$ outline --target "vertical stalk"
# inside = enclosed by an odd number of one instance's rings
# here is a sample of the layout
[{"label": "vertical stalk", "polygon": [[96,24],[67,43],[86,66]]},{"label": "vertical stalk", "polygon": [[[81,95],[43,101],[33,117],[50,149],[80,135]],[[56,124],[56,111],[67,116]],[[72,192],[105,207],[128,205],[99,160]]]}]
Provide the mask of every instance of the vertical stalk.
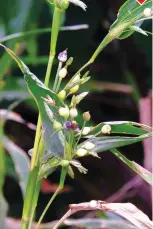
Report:
[{"label": "vertical stalk", "polygon": [[[5,155],[4,148],[2,142],[0,142],[0,196],[3,196],[3,186],[5,178]],[[4,122],[1,120],[0,121],[0,139],[2,139],[3,135]]]},{"label": "vertical stalk", "polygon": [[[40,189],[40,185],[37,181],[38,174],[39,170],[39,153],[40,155],[39,148],[39,144],[41,136],[41,119],[39,114],[38,120],[36,134],[35,138],[34,147],[31,164],[31,169],[29,174],[26,192],[22,216],[22,229],[31,229],[32,221],[33,217],[35,213],[35,207],[32,206],[34,205],[36,206],[38,200]],[[45,79],[45,85],[48,86],[52,69],[54,58],[55,57],[57,40],[60,29],[61,20],[62,16],[62,12],[58,9],[55,6],[54,12],[52,26],[52,33],[50,45],[50,51],[48,64]]]},{"label": "vertical stalk", "polygon": [[62,169],[60,179],[59,185],[57,189],[46,206],[37,224],[35,229],[38,229],[40,225],[40,224],[42,221],[44,217],[50,206],[56,197],[62,189],[63,189],[66,176],[67,175],[68,167],[62,167]]}]

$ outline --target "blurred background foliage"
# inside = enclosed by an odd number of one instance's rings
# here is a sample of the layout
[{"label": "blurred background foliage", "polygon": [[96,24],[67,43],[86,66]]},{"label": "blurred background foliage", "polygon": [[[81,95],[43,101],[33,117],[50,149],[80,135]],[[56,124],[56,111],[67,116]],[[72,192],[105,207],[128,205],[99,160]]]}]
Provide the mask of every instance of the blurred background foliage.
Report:
[{"label": "blurred background foliage", "polygon": [[[148,96],[151,86],[152,66],[151,36],[146,37],[136,33],[129,38],[121,41],[115,40],[107,47],[90,68],[92,77],[90,82],[80,90],[90,90],[90,94],[85,101],[81,103],[81,111],[91,110],[92,123],[97,123],[104,121],[126,120],[139,122],[139,104],[142,98]],[[46,215],[45,221],[50,221],[60,217],[66,211],[68,203],[74,203],[96,199],[106,199],[118,190],[135,175],[109,152],[101,153],[101,160],[95,159],[88,157],[82,159],[83,165],[90,170],[86,176],[76,172],[76,180],[67,179],[67,185],[71,186],[71,191],[62,193],[55,201],[52,207]],[[57,52],[60,52],[68,47],[68,55],[74,57],[73,65],[69,69],[69,78],[77,71],[79,67],[87,61],[100,42],[107,33],[110,25],[115,20],[118,9],[122,4],[122,0],[110,0],[106,1],[96,0],[86,0],[85,2],[88,6],[87,12],[84,12],[78,8],[71,5],[63,19],[63,26],[68,25],[85,24],[89,24],[89,29],[74,31],[66,31],[60,33]],[[52,17],[52,9],[46,1],[42,0],[7,0],[1,1],[0,12],[0,38],[14,33],[28,31],[39,28],[46,28],[51,27]],[[7,109],[10,104],[16,100],[22,102],[14,110],[18,113],[28,122],[37,123],[37,119],[38,111],[26,88],[21,74],[7,54],[1,48],[0,69],[0,109]],[[10,40],[5,43],[8,47],[13,48],[16,52],[35,74],[43,81],[48,59],[50,36],[49,32],[38,36],[30,36],[19,39]],[[22,197],[20,189],[17,183],[13,164],[9,156],[7,158],[7,176],[4,187],[4,194],[9,206],[9,216],[16,218],[20,218],[22,209]],[[34,131],[29,129],[25,126],[12,121],[8,121],[5,126],[5,131],[10,138],[19,146],[27,152],[32,148],[34,139]],[[134,186],[129,195],[124,195],[121,201],[129,201],[135,204],[142,210],[149,215],[151,215],[150,197],[147,184],[143,184],[143,189]],[[131,160],[133,160],[142,165],[144,161],[144,154],[142,143],[137,143],[120,150]],[[37,218],[50,198],[51,193],[44,194],[42,191],[40,198],[37,213]],[[53,183],[58,183],[59,170],[48,178]],[[143,25],[144,30],[151,31],[151,21],[146,21]]]}]

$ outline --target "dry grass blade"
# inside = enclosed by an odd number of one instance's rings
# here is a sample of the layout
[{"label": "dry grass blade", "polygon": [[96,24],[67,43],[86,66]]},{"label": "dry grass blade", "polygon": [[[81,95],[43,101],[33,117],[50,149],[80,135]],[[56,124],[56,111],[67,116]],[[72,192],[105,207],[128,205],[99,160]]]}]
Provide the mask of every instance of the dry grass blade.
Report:
[{"label": "dry grass blade", "polygon": [[135,226],[140,229],[152,229],[153,225],[153,222],[149,219],[147,215],[146,215],[140,210],[137,207],[130,203],[107,203],[103,201],[91,201],[89,202],[77,204],[72,204],[71,203],[70,208],[67,212],[58,222],[53,228],[53,229],[57,229],[61,223],[62,223],[73,214],[77,213],[76,212],[82,211],[93,210],[110,211],[114,213],[119,215],[127,220]]}]

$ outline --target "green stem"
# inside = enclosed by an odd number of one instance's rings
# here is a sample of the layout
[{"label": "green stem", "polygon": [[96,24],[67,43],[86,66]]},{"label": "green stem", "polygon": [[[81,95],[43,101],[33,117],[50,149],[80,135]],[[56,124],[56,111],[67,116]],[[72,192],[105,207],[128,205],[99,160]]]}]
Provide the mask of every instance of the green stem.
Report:
[{"label": "green stem", "polygon": [[[3,196],[3,188],[5,177],[5,153],[4,148],[2,142],[0,142],[0,196]],[[0,139],[2,139],[4,132],[4,123],[1,119],[0,121]]]},{"label": "green stem", "polygon": [[[42,156],[39,152],[39,144],[41,136],[41,124],[42,126],[40,115],[39,115],[34,145],[34,148],[32,156],[31,166],[31,170],[29,174],[26,192],[24,203],[22,218],[22,229],[30,229],[31,227],[33,217],[35,212],[35,208],[32,206],[37,204],[36,202],[38,199],[40,189],[37,190],[38,192],[36,192],[37,182],[38,175],[39,169],[39,158],[40,154]],[[62,12],[55,8],[54,11],[52,26],[52,35],[50,45],[50,52],[48,64],[46,74],[45,81],[45,85],[48,86],[51,73],[54,59],[56,51],[56,47],[58,35],[59,33],[62,15]]]},{"label": "green stem", "polygon": [[59,71],[61,70],[62,66],[62,62],[59,62],[59,63],[56,75],[53,87],[53,91],[55,92],[58,84],[59,76]]},{"label": "green stem", "polygon": [[62,189],[63,189],[66,176],[67,175],[68,167],[62,167],[62,169],[60,179],[59,185],[57,189],[46,206],[37,224],[35,229],[38,229],[44,217],[50,206],[56,197]]},{"label": "green stem", "polygon": [[30,220],[32,212],[32,208],[33,204],[31,203],[33,203],[34,191],[36,187],[37,179],[39,168],[40,167],[36,167],[31,171],[30,172],[28,179],[26,193],[24,203],[24,205],[22,217],[22,229],[31,229],[30,226]]},{"label": "green stem", "polygon": [[102,41],[99,45],[94,53],[87,63],[77,71],[75,75],[73,76],[71,80],[73,80],[76,76],[77,75],[80,73],[90,65],[94,62],[97,57],[106,46],[116,38],[120,36],[123,32],[131,23],[132,22],[127,22],[123,23],[119,25],[115,28],[110,31]]}]

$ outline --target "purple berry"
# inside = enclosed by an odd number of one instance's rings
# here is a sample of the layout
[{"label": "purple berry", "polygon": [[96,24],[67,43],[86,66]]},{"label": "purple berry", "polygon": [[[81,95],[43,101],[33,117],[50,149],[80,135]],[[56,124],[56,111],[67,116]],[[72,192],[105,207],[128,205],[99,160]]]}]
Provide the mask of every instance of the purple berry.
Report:
[{"label": "purple berry", "polygon": [[64,129],[68,130],[72,128],[72,122],[70,121],[66,121],[64,124]]}]

